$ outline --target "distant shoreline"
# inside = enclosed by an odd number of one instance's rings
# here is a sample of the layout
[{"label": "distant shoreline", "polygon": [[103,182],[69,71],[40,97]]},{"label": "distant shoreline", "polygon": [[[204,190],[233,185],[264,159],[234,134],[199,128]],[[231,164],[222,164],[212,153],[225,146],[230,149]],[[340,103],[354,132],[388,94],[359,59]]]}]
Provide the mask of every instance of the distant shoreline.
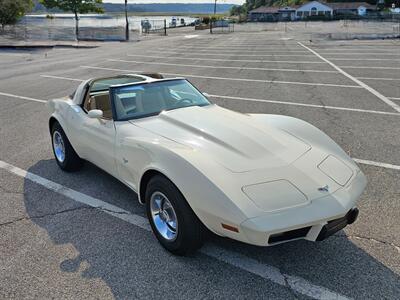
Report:
[{"label": "distant shoreline", "polygon": [[[141,17],[150,16],[180,16],[199,17],[210,16],[214,13],[196,13],[174,12],[128,12],[128,15],[132,17],[135,16]],[[46,15],[52,16],[60,18],[65,18],[73,17],[73,13],[54,13],[37,11],[37,12],[27,14],[26,17],[35,17],[42,16],[46,17]],[[122,12],[109,12],[102,14],[80,14],[81,17],[88,17],[103,18],[119,16],[125,16],[125,12],[121,11]],[[218,13],[217,16],[229,16],[229,13]]]}]

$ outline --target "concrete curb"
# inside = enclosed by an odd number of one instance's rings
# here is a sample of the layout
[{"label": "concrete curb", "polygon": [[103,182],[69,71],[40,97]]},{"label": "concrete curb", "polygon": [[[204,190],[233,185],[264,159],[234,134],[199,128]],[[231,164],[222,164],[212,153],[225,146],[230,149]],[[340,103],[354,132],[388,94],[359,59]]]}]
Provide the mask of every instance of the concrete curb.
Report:
[{"label": "concrete curb", "polygon": [[50,44],[42,43],[44,44],[39,43],[35,44],[36,43],[28,44],[30,43],[24,44],[4,43],[0,43],[0,49],[43,49],[62,48],[66,48],[85,49],[99,48],[99,45],[90,45],[86,44],[79,45],[81,44],[73,44],[53,43],[55,44],[49,43]]}]

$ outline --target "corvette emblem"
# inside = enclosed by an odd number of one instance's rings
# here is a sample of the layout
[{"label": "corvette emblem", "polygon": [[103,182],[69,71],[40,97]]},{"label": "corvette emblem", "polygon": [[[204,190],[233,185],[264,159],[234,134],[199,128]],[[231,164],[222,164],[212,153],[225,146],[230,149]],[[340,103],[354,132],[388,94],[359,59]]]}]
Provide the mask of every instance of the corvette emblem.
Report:
[{"label": "corvette emblem", "polygon": [[318,188],[318,191],[323,192],[329,192],[329,187],[327,184],[326,186]]}]

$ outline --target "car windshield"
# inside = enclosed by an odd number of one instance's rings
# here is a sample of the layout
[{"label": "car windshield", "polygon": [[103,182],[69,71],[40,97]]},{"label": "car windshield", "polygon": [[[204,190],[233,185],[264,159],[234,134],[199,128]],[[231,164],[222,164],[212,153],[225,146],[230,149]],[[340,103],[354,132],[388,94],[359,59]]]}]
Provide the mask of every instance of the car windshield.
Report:
[{"label": "car windshield", "polygon": [[129,120],[157,115],[163,111],[170,110],[192,106],[205,106],[210,104],[206,97],[187,81],[183,79],[177,79],[175,80],[161,81],[149,83],[117,87],[112,88],[112,94],[117,120]]}]

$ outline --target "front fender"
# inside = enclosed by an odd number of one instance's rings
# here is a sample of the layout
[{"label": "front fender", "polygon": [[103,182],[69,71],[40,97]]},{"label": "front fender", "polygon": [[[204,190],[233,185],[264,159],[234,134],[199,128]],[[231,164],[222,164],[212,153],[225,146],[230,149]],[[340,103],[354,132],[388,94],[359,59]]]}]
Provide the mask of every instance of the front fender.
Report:
[{"label": "front fender", "polygon": [[240,224],[247,218],[238,206],[232,201],[227,196],[206,174],[206,172],[197,166],[204,166],[201,154],[191,148],[168,141],[160,142],[145,138],[141,139],[133,138],[126,138],[121,147],[121,154],[125,159],[129,161],[129,166],[124,167],[130,169],[122,172],[126,176],[133,176],[129,180],[133,180],[139,195],[141,194],[140,187],[140,182],[143,176],[147,171],[152,170],[159,172],[171,180],[183,195],[194,212],[201,221],[207,228],[216,233],[222,235],[227,235],[221,226],[222,221],[231,224]]}]

